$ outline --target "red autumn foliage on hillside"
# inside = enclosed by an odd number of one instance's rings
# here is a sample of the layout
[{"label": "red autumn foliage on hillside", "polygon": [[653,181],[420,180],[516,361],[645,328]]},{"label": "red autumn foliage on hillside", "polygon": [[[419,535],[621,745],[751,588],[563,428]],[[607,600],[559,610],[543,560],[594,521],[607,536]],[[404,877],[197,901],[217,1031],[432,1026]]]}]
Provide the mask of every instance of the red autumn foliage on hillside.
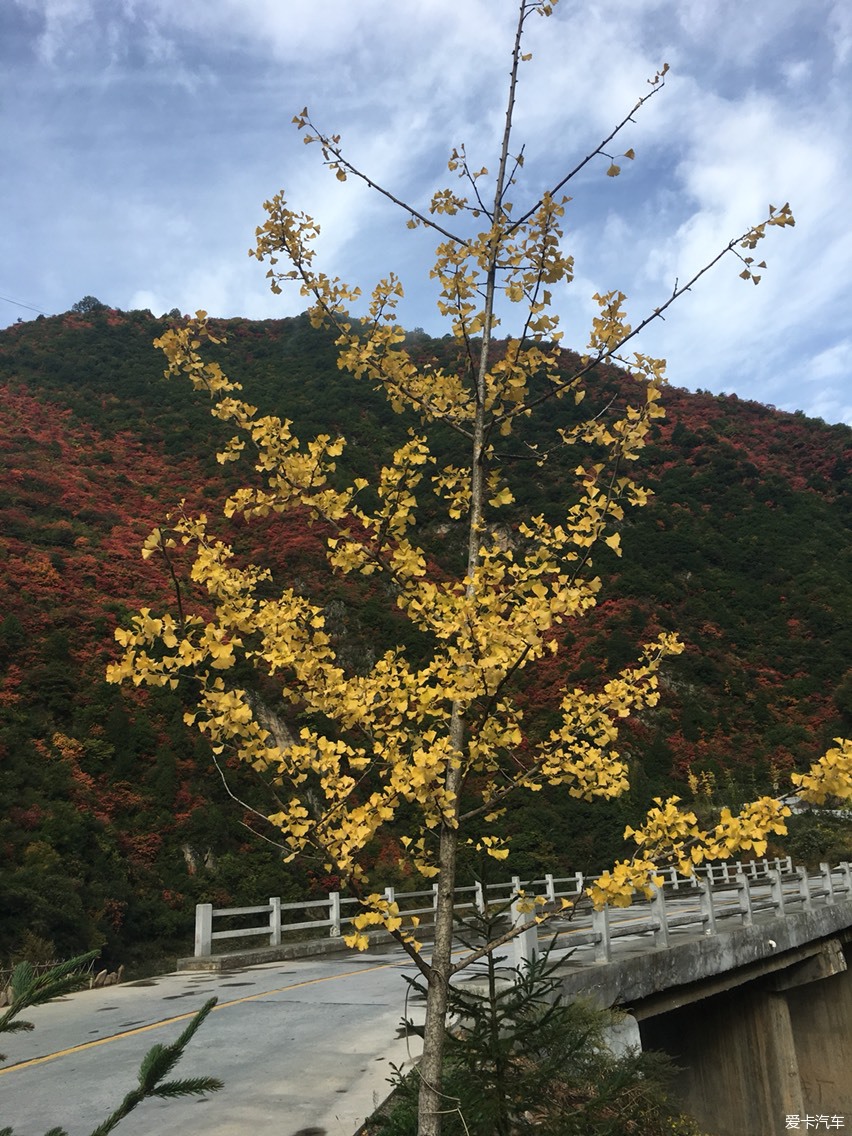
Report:
[{"label": "red autumn foliage on hillside", "polygon": [[[30,929],[70,952],[101,941],[116,956],[149,939],[187,941],[196,900],[242,901],[324,887],[322,864],[281,867],[274,850],[245,837],[250,815],[228,797],[203,742],[184,725],[181,698],[170,691],[121,693],[103,682],[105,664],[116,656],[113,634],[139,607],[174,609],[173,586],[160,560],[140,558],[141,542],[179,504],[220,518],[223,498],[251,469],[217,465],[214,453],[227,439],[200,397],[161,379],[162,363],[150,343],[165,325],[147,313],[106,310],[17,325],[0,334],[0,780],[7,807],[0,822],[0,849],[8,866],[0,890],[5,918],[0,955]],[[728,804],[806,764],[852,722],[852,688],[847,635],[852,622],[851,431],[737,399],[672,389],[666,394],[667,418],[643,458],[642,476],[656,496],[624,522],[622,561],[604,552],[597,565],[605,585],[595,614],[564,632],[564,652],[525,678],[523,700],[542,731],[564,682],[590,684],[635,660],[638,643],[677,628],[688,649],[666,667],[661,705],[624,726],[622,745],[644,794],[685,789],[689,773],[711,773]],[[343,431],[352,441],[340,463],[345,475],[377,461],[405,426],[372,391],[337,374],[331,340],[299,320],[221,322],[230,340],[221,357],[254,402],[293,420],[298,433]],[[320,530],[294,512],[250,527],[217,520],[214,528],[244,557],[272,564],[280,585],[296,585],[323,604],[344,664],[357,668],[393,642],[416,654],[429,646],[401,620],[381,580],[345,581],[329,575]],[[641,794],[609,805],[592,819],[585,808],[554,793],[506,817],[515,836],[518,871],[593,869],[620,851],[624,824],[634,822]],[[530,471],[518,512],[560,517],[570,457]],[[452,553],[454,529],[427,514],[423,541]],[[260,806],[260,787],[249,775],[224,768],[232,789]],[[621,377],[610,367],[599,376],[602,399],[618,393]],[[392,840],[375,850],[375,862],[391,877],[395,860]],[[422,358],[440,361],[447,344],[419,338]],[[203,613],[204,601],[184,579],[184,602]]]}]

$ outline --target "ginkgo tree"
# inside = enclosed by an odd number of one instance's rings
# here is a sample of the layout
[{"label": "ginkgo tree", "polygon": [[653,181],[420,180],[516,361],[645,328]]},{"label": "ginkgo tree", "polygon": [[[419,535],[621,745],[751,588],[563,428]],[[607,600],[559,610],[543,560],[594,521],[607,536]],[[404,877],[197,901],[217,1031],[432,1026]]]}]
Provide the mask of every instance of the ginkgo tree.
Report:
[{"label": "ginkgo tree", "polygon": [[[246,562],[216,534],[207,517],[179,509],[146,540],[143,556],[162,555],[178,584],[177,551],[190,550],[191,580],[204,602],[193,612],[182,586],[174,613],[143,611],[117,636],[124,654],[109,670],[110,681],[157,685],[191,684],[195,701],[186,718],[209,737],[215,754],[232,753],[269,778],[277,799],[268,817],[288,858],[313,850],[363,898],[351,945],[363,948],[369,926],[383,926],[401,941],[427,979],[428,995],[421,1079],[419,1132],[440,1132],[442,1052],[449,982],[474,956],[452,957],[453,903],[458,850],[466,843],[500,860],[510,852],[501,834],[500,813],[512,795],[558,785],[577,799],[614,798],[628,789],[627,765],[617,751],[620,721],[658,702],[661,666],[683,648],[674,634],[663,634],[637,652],[637,662],[596,687],[566,685],[550,732],[531,732],[517,693],[525,671],[560,648],[559,628],[593,610],[602,585],[592,559],[603,545],[620,557],[623,520],[650,496],[630,473],[655,421],[663,415],[664,362],[633,349],[633,339],[723,258],[733,258],[743,279],[757,281],[765,266],[753,254],[770,229],[795,224],[787,204],[733,239],[633,327],[628,323],[623,292],[594,295],[598,310],[580,361],[562,351],[553,291],[571,281],[574,262],[561,243],[567,184],[588,166],[614,177],[635,152],[614,153],[616,138],[665,84],[666,66],[605,140],[525,205],[518,199],[524,156],[511,139],[524,32],[531,16],[550,16],[554,2],[519,0],[504,125],[494,170],[476,168],[459,145],[448,162],[462,187],[438,190],[423,210],[377,185],[344,154],[340,138],[317,129],[306,108],[293,120],[338,179],[360,178],[405,212],[409,227],[427,229],[439,239],[432,275],[455,348],[452,364],[415,362],[395,315],[403,286],[393,274],[378,282],[361,317],[350,314],[361,292],[315,266],[318,222],[291,208],[282,192],[268,201],[252,255],[265,264],[273,293],[293,283],[309,301],[312,324],[334,328],[341,370],[376,387],[417,423],[371,479],[341,477],[342,436],[296,437],[291,422],[253,407],[206,349],[221,339],[203,312],[160,337],[169,375],[184,375],[211,399],[211,413],[235,429],[219,461],[236,461],[249,450],[258,478],[229,495],[224,512],[249,522],[297,509],[326,535],[328,564],[334,573],[384,576],[388,598],[430,645],[416,661],[401,647],[390,647],[371,665],[353,669],[339,656],[323,608],[292,583],[273,581],[271,568]],[[652,886],[664,861],[688,873],[704,859],[765,850],[768,833],[782,833],[788,811],[780,801],[764,797],[706,832],[676,798],[656,801],[634,836],[637,855],[606,870],[590,889],[593,902],[623,904]],[[437,883],[434,939],[428,958],[395,904],[369,891],[364,851],[391,825],[411,867]],[[514,480],[567,448],[577,477],[560,524],[530,515],[502,540]],[[419,521],[425,502],[437,500],[464,537],[465,563],[460,573],[424,547]],[[548,446],[522,443],[527,461],[518,469],[507,450],[517,425],[559,398],[574,409]],[[812,799],[850,791],[852,743],[841,741],[799,783]],[[632,397],[618,402],[596,390],[596,367],[615,362],[632,376]],[[281,693],[278,708],[229,677],[249,664]],[[456,434],[463,457],[454,465],[436,457],[435,430]],[[272,723],[288,706],[308,724],[286,742]],[[496,340],[500,319],[509,333]]]}]

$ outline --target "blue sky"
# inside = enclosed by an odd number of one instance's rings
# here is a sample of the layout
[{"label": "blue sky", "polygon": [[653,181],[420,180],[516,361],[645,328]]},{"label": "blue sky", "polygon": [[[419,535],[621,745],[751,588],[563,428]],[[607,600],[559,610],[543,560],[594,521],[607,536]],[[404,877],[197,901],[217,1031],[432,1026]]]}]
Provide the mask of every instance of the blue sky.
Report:
[{"label": "blue sky", "polygon": [[[320,267],[366,289],[392,269],[406,286],[402,323],[444,334],[427,276],[434,239],[405,229],[404,217],[361,185],[338,183],[290,123],[305,103],[324,130],[340,133],[351,160],[417,206],[448,181],[446,157],[462,141],[475,164],[495,167],[516,0],[422,0],[393,4],[371,0],[2,0],[0,21],[0,325],[63,311],[88,293],[113,306],[266,318],[295,314],[304,304],[296,292],[275,298],[267,290],[263,268],[247,256],[265,199],[279,190],[321,222]],[[664,61],[672,67],[666,85],[622,135],[616,149],[637,152],[616,180],[605,177],[606,163],[593,164],[572,186],[565,241],[576,259],[576,280],[554,291],[568,346],[585,346],[595,291],[624,290],[632,323],[640,321],[731,238],[763,218],[768,203],[792,202],[798,226],[773,233],[759,250],[769,265],[758,288],[741,280],[731,257],[646,334],[638,348],[665,357],[673,384],[736,394],[835,421],[852,422],[852,234],[847,203],[851,181],[852,4],[838,0],[563,0],[551,20],[532,20],[526,47],[535,56],[522,72],[515,137],[527,147],[518,207],[586,155],[647,89],[646,81]]]}]

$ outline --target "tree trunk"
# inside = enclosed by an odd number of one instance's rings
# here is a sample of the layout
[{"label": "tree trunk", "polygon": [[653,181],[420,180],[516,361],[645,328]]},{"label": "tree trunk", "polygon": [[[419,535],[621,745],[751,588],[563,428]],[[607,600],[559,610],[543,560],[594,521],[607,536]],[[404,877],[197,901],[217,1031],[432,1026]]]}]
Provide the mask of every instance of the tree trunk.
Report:
[{"label": "tree trunk", "polygon": [[453,932],[453,911],[455,880],[457,831],[445,823],[441,830],[438,862],[440,871],[435,919],[435,934],[427,999],[423,1055],[420,1067],[420,1079],[418,1125],[418,1136],[440,1136],[442,1114],[454,1108],[455,1102],[444,1097],[441,1092],[443,1059]]},{"label": "tree trunk", "polygon": [[[443,1113],[454,1110],[456,1102],[442,1095],[442,1067],[446,1026],[454,919],[453,911],[458,833],[457,824],[444,820],[441,829],[438,862],[440,871],[435,922],[435,937],[428,991],[423,1055],[420,1067],[421,1084],[419,1094],[418,1136],[440,1136]],[[480,548],[483,537],[484,478],[483,459],[486,418],[486,379],[493,325],[496,267],[500,249],[503,193],[505,185],[521,40],[527,7],[521,0],[512,61],[512,68],[499,170],[496,179],[492,221],[495,227],[486,274],[481,345],[475,383],[476,407],[471,438],[471,494],[468,521],[468,596],[473,594],[475,573],[480,561]],[[458,819],[464,764],[465,722],[460,706],[455,704],[452,712],[451,737],[459,765],[447,771],[445,786],[455,797],[454,822]]]}]

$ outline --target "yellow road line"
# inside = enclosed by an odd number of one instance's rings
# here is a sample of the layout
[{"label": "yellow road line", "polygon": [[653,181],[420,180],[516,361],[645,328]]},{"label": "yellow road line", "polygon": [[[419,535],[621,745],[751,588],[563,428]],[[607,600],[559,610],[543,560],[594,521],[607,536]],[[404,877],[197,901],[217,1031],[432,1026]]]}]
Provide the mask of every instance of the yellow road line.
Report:
[{"label": "yellow road line", "polygon": [[[198,1010],[188,1012],[109,1036],[86,1042],[55,1052],[19,1062],[0,1069],[0,1076],[13,1071],[18,1071],[48,1062],[58,1058],[107,1044],[113,1041],[139,1035],[170,1024],[187,1020],[195,1016]],[[352,971],[305,980],[278,988],[240,997],[226,1002],[220,1002],[213,1008],[213,1012],[252,1001],[257,1000],[298,988],[399,966],[399,959],[393,962],[366,967],[360,967]]]},{"label": "yellow road line", "polygon": [[[13,1064],[0,1069],[0,1076],[12,1071],[21,1070],[48,1062],[58,1058],[107,1044],[113,1041],[138,1035],[171,1024],[187,1020],[195,1016],[198,1011],[191,1011],[106,1037],[85,1042],[68,1048]],[[257,1000],[298,988],[399,966],[401,961],[398,959],[393,962],[366,967],[360,967],[355,970],[333,975],[324,976],[245,996],[225,1002],[220,1002],[214,1007],[213,1012],[234,1006]],[[578,926],[563,929],[556,932],[557,936],[583,930]],[[622,922],[641,921],[641,917],[637,917]],[[453,954],[463,953],[458,948]]]}]

